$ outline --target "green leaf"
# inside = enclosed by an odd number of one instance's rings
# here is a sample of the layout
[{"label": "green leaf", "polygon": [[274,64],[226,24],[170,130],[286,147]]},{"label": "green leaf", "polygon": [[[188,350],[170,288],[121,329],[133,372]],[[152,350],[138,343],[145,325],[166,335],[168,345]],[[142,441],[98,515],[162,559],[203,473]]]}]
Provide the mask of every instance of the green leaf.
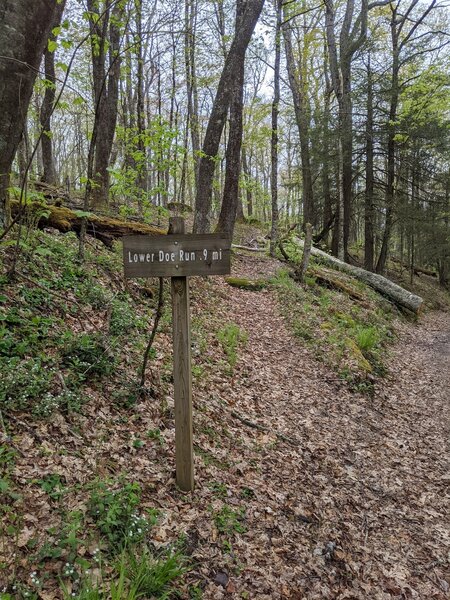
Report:
[{"label": "green leaf", "polygon": [[54,52],[57,48],[57,42],[54,40],[48,40],[48,51],[50,52]]},{"label": "green leaf", "polygon": [[62,70],[63,72],[67,72],[68,68],[68,65],[66,63],[62,62],[57,62],[56,64],[56,68],[58,68]]}]

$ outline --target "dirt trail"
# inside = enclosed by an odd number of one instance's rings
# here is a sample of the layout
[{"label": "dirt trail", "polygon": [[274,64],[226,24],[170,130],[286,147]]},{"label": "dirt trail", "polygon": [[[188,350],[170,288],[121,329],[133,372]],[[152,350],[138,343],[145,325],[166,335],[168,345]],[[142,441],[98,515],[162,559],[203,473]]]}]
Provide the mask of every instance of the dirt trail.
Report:
[{"label": "dirt trail", "polygon": [[[450,548],[448,411],[450,400],[450,315],[436,312],[425,316],[419,325],[401,324],[398,341],[389,360],[389,376],[378,385],[374,397],[351,393],[328,369],[314,361],[292,336],[278,312],[277,302],[270,292],[254,293],[224,287],[224,319],[233,320],[249,334],[248,350],[237,367],[232,390],[222,389],[232,407],[242,416],[270,429],[267,433],[236,424],[234,439],[241,445],[242,461],[239,473],[245,485],[255,491],[255,497],[247,502],[248,530],[236,552],[244,570],[233,582],[237,599],[245,589],[251,598],[340,598],[383,599],[400,598],[443,599],[448,597]],[[205,598],[231,597],[211,583],[205,591]],[[269,432],[278,432],[298,441],[298,445],[286,444]]]}]

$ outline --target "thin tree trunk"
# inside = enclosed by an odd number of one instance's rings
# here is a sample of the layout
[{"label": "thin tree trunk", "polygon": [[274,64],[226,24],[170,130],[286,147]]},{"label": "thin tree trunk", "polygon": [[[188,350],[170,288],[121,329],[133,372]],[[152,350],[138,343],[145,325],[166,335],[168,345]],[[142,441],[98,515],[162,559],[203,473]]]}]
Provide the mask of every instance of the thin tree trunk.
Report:
[{"label": "thin tree trunk", "polygon": [[[43,171],[42,181],[51,185],[55,185],[57,180],[53,151],[53,147],[51,125],[51,116],[53,111],[56,94],[55,52],[49,50],[48,44],[44,54],[44,66],[46,83],[44,97],[41,108],[40,115],[40,122],[43,133],[41,140],[42,149]],[[53,21],[51,25],[51,31],[60,25],[65,5],[65,0],[63,0],[56,8]],[[49,40],[54,41],[55,37],[52,32]]]},{"label": "thin tree trunk", "polygon": [[106,0],[105,8],[100,17],[97,1],[93,0],[86,0],[90,16],[93,77],[95,109],[95,120],[91,143],[94,148],[94,165],[91,173],[88,173],[88,179],[92,181],[91,198],[93,208],[101,208],[107,206],[109,199],[109,174],[108,170],[115,132],[117,117],[120,70],[120,45],[121,37],[119,25],[123,15],[123,8],[120,2],[112,4],[111,0]]},{"label": "thin tree trunk", "polygon": [[278,124],[280,93],[280,73],[281,51],[281,33],[282,11],[282,4],[281,0],[275,0],[277,19],[275,37],[275,44],[274,83],[274,93],[272,107],[271,155],[271,189],[272,211],[271,215],[272,219],[271,225],[270,248],[270,255],[275,257],[278,241],[278,223],[279,219],[278,196],[278,147],[279,137]]},{"label": "thin tree trunk", "polygon": [[373,121],[373,77],[370,64],[370,53],[369,55],[367,73],[367,100],[366,133],[366,187],[365,192],[364,231],[364,263],[366,270],[373,271],[374,263],[374,187],[374,172]]},{"label": "thin tree trunk", "polygon": [[305,90],[305,86],[301,72],[301,68],[297,70],[292,44],[292,36],[290,26],[285,17],[285,22],[282,28],[286,55],[286,59],[290,89],[293,97],[295,115],[299,133],[302,171],[302,191],[303,213],[303,227],[308,222],[312,223],[313,217],[313,194],[309,131],[310,127],[309,108]]}]

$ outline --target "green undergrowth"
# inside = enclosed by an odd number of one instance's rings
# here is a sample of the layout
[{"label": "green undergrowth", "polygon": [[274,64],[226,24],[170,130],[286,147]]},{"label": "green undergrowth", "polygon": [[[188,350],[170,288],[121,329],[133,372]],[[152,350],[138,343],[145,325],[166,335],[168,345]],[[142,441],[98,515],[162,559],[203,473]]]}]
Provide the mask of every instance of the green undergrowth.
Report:
[{"label": "green undergrowth", "polygon": [[[14,243],[0,243],[0,423],[3,437],[0,446],[0,600],[41,598],[49,590],[57,588],[60,598],[97,599],[175,598],[177,587],[189,565],[182,546],[156,550],[152,542],[152,531],[161,514],[143,501],[141,486],[125,474],[114,479],[97,477],[88,467],[83,478],[87,483],[75,484],[51,466],[39,474],[27,461],[27,452],[20,447],[28,439],[37,463],[49,457],[49,466],[63,459],[72,465],[95,451],[90,444],[74,445],[68,438],[80,440],[90,426],[92,414],[106,407],[111,423],[111,441],[117,437],[113,423],[132,423],[136,404],[156,400],[164,382],[153,385],[151,366],[157,351],[152,348],[146,387],[139,386],[140,370],[157,303],[158,280],[134,280],[125,285],[120,244],[111,251],[98,242],[87,239],[84,262],[78,260],[78,240],[74,234],[62,234],[30,231],[20,245],[21,252],[14,278],[6,276],[14,254]],[[163,449],[164,440],[159,429],[147,426],[141,436],[131,435],[132,452],[140,452],[142,447]],[[34,496],[47,507],[39,535],[29,536],[24,514],[34,514]],[[172,329],[168,285],[159,336]],[[22,473],[35,472],[31,477],[18,477],[16,470],[20,460]],[[62,423],[62,428],[47,436],[55,422]]]},{"label": "green undergrowth", "polygon": [[[19,567],[9,570],[6,581],[1,567],[0,572],[4,586],[2,600],[9,598],[21,599],[42,597],[41,593],[48,588],[49,579],[56,576],[61,597],[84,599],[90,598],[126,600],[141,598],[154,598],[163,599],[176,596],[176,588],[189,568],[189,560],[184,551],[183,540],[156,550],[152,542],[152,530],[161,515],[159,510],[142,506],[142,488],[136,483],[127,482],[124,478],[91,481],[78,490],[70,489],[58,475],[54,474],[30,483],[41,488],[58,509],[59,523],[49,528],[44,542],[40,537],[27,539],[26,547],[29,572],[24,578]],[[77,492],[87,494],[86,510],[69,510],[66,506],[68,498]],[[9,527],[9,533],[14,533],[12,523]],[[20,518],[15,527],[20,530]]]},{"label": "green undergrowth", "polygon": [[362,391],[372,391],[374,377],[384,375],[386,366],[388,347],[394,336],[392,322],[395,311],[384,300],[362,283],[351,279],[348,284],[364,298],[362,302],[351,298],[345,293],[328,289],[317,284],[314,276],[307,274],[304,285],[300,285],[291,278],[287,270],[283,270],[271,281],[278,294],[281,311],[297,337],[310,348],[314,355],[335,370],[343,380],[347,381],[352,388]]},{"label": "green undergrowth", "polygon": [[[119,403],[122,389],[125,403],[130,405],[130,386],[123,374],[124,366],[134,365],[137,372],[148,335],[156,300],[141,293],[146,283],[135,282],[132,294],[121,279],[122,263],[119,246],[112,252],[100,247],[87,244],[85,262],[78,261],[78,239],[70,233],[64,236],[40,232],[31,234],[23,244],[15,278],[11,281],[3,274],[0,279],[0,368],[3,375],[0,384],[0,402],[6,415],[12,412],[26,412],[46,419],[56,410],[68,413],[81,411],[84,404],[89,401],[92,391],[106,386],[112,388]],[[2,255],[5,272],[13,248],[4,245]]]}]

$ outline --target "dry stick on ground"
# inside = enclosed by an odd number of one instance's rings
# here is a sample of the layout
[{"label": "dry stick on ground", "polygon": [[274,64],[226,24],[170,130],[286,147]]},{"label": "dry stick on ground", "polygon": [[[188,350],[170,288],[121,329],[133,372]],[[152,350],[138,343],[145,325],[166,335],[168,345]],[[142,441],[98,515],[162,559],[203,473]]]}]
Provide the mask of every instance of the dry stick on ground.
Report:
[{"label": "dry stick on ground", "polygon": [[249,251],[254,252],[267,252],[267,247],[259,248],[241,245],[232,244],[232,248],[236,249],[240,249]]},{"label": "dry stick on ground", "polygon": [[300,446],[300,441],[289,437],[281,433],[272,430],[271,428],[261,425],[241,416],[240,414],[235,411],[231,411],[231,415],[245,425],[252,428],[262,431],[272,433],[280,440],[295,446]]},{"label": "dry stick on ground", "polygon": [[75,300],[59,294],[40,284],[34,280],[21,273],[16,271],[15,274],[17,276],[37,287],[56,297],[65,302],[69,302],[75,305],[86,319],[94,328],[98,333],[100,330],[96,324],[91,320],[89,316],[84,310],[79,303]]},{"label": "dry stick on ground", "polygon": [[152,330],[147,347],[144,354],[140,384],[140,388],[144,388],[145,380],[145,375],[150,351],[152,347],[157,330],[162,314],[164,302],[163,289],[163,279],[161,276],[159,279],[159,288],[158,303]]}]

